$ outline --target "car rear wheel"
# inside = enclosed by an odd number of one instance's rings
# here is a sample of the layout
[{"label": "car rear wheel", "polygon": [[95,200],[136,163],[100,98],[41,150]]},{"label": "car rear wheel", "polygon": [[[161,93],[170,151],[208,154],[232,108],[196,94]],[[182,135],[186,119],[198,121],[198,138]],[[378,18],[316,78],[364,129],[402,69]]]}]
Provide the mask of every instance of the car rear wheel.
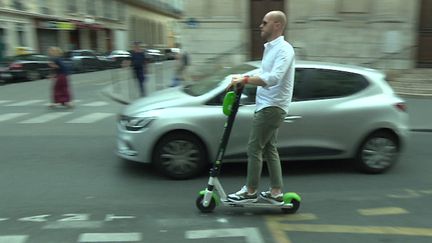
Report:
[{"label": "car rear wheel", "polygon": [[207,163],[205,148],[200,140],[194,135],[187,133],[172,133],[162,138],[157,145],[154,151],[153,162],[156,168],[164,175],[174,179],[187,179],[195,176],[202,172],[208,162]]},{"label": "car rear wheel", "polygon": [[362,172],[375,174],[384,172],[394,165],[397,161],[400,148],[396,136],[390,133],[386,132],[376,132],[367,137],[360,147],[356,157],[356,164],[359,170],[363,171]]}]

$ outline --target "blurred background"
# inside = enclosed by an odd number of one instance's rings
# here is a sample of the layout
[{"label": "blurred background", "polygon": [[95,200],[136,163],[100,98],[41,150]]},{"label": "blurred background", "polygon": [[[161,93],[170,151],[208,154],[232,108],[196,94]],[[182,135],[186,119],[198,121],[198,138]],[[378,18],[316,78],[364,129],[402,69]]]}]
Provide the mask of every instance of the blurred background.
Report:
[{"label": "blurred background", "polygon": [[[219,237],[205,242],[222,242],[231,234],[231,242],[352,242],[431,242],[432,228],[428,204],[432,203],[431,165],[432,117],[431,107],[432,87],[432,0],[0,0],[0,132],[1,136],[0,189],[0,243],[105,242],[204,242],[193,236],[201,234],[202,238]],[[300,123],[294,123],[293,134],[306,134],[306,139],[291,137],[305,143],[298,147],[305,153],[340,150],[323,150],[306,141],[318,141],[320,145],[343,144],[351,149],[359,147],[342,142],[325,142],[322,135],[334,135],[344,139],[355,132],[365,138],[377,141],[373,158],[385,158],[388,149],[386,141],[394,137],[382,132],[370,133],[359,126],[364,120],[379,121],[379,126],[401,122],[388,114],[399,114],[402,119],[409,115],[409,140],[397,166],[389,172],[376,177],[353,172],[349,161],[311,161],[307,163],[285,163],[284,168],[286,189],[299,192],[304,199],[300,214],[282,218],[271,210],[218,209],[214,215],[200,215],[194,206],[196,196],[208,180],[207,174],[188,180],[167,180],[146,164],[135,164],[118,157],[119,151],[132,155],[148,141],[159,139],[169,146],[180,144],[179,149],[167,150],[180,165],[202,162],[198,158],[206,152],[196,132],[205,130],[209,139],[220,136],[215,124],[220,112],[217,103],[200,107],[184,108],[202,97],[192,97],[189,92],[194,84],[204,91],[208,89],[206,83],[219,82],[220,74],[237,73],[234,67],[247,61],[261,59],[263,48],[259,27],[263,17],[269,10],[283,10],[289,18],[284,37],[294,46],[297,60],[333,62],[330,67],[340,74],[326,76],[310,67],[312,76],[296,76],[317,90],[318,95],[305,102],[298,102],[294,119],[305,117]],[[52,72],[47,51],[51,45],[64,49],[64,60],[72,72],[70,80],[74,109],[66,107],[49,108],[54,81],[49,78]],[[147,66],[146,85],[149,92],[162,92],[143,100],[131,69],[121,64],[129,58],[133,43],[139,41],[151,63]],[[246,167],[241,163],[224,166],[223,181],[227,191],[236,190],[244,178]],[[340,64],[351,64],[377,69],[386,73],[387,77],[376,74],[359,79],[341,71]],[[182,86],[171,88],[180,63],[179,53],[187,53],[188,63]],[[357,86],[362,90],[356,94],[328,99],[327,91],[345,91]],[[180,134],[162,128],[161,124],[182,124],[188,124]],[[211,120],[186,120],[207,115],[215,116],[215,123]],[[373,88],[363,91],[364,85],[339,85],[363,83],[365,78]],[[402,100],[396,97],[383,85],[386,80]],[[149,123],[158,116],[151,129],[137,126]],[[373,73],[360,68],[352,68],[350,72]],[[162,143],[154,142],[155,150],[162,151]],[[199,148],[198,157],[187,148]],[[165,131],[167,136],[161,136],[153,131]],[[361,146],[360,139],[356,137],[351,140]],[[33,82],[13,82],[25,79]],[[190,133],[182,132],[188,126]]]},{"label": "blurred background", "polygon": [[86,49],[93,50],[98,56],[107,55],[115,50],[129,50],[132,41],[141,41],[145,48],[161,50],[162,54],[168,53],[179,43],[190,54],[192,62],[189,72],[196,75],[223,66],[231,66],[247,60],[260,59],[262,52],[262,43],[259,36],[259,25],[264,14],[271,9],[285,10],[289,19],[285,35],[296,49],[298,59],[326,61],[365,65],[376,68],[396,70],[432,66],[432,0],[357,0],[235,0],[65,0],[0,0],[0,58],[31,52],[46,54],[48,46],[59,46],[65,51]]}]

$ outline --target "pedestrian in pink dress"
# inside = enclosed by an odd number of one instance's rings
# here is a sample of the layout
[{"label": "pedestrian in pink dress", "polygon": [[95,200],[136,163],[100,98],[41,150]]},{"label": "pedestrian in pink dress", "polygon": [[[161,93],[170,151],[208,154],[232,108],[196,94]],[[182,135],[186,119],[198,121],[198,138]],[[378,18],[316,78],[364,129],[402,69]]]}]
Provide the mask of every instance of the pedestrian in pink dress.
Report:
[{"label": "pedestrian in pink dress", "polygon": [[69,87],[68,71],[66,66],[62,60],[63,52],[60,48],[56,47],[50,47],[48,52],[52,59],[49,65],[53,70],[53,75],[52,96],[52,104],[50,104],[50,108],[59,105],[63,106],[67,108],[72,108],[71,99],[71,93]]}]

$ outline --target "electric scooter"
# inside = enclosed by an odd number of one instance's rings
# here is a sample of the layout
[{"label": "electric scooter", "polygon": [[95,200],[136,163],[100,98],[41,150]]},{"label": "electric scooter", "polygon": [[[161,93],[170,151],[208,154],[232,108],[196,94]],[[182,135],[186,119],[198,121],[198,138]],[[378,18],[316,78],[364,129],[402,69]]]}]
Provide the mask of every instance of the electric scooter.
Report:
[{"label": "electric scooter", "polygon": [[233,202],[229,200],[218,178],[221,171],[222,162],[226,148],[239,106],[244,85],[237,85],[234,91],[227,92],[223,101],[223,113],[228,116],[224,128],[224,132],[219,147],[218,153],[215,161],[210,171],[210,175],[206,189],[199,192],[199,196],[196,200],[196,205],[199,210],[204,213],[209,213],[213,211],[217,205],[236,207],[275,208],[281,209],[283,213],[291,214],[296,213],[300,206],[301,198],[297,193],[292,192],[284,193],[283,198],[284,203],[280,205],[277,205],[266,202],[240,203]]}]

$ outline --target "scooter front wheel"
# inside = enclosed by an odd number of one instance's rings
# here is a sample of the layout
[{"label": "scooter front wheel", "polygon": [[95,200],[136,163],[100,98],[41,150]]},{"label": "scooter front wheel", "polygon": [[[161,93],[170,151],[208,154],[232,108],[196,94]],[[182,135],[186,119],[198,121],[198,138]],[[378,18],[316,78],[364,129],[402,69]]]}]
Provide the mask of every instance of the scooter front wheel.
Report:
[{"label": "scooter front wheel", "polygon": [[292,205],[293,203],[293,207],[289,208],[283,208],[281,209],[283,213],[288,214],[292,214],[296,213],[300,206],[300,201],[294,199],[292,200],[291,201]]},{"label": "scooter front wheel", "polygon": [[203,213],[208,213],[212,212],[215,208],[216,206],[216,202],[214,198],[212,197],[210,202],[208,206],[204,206],[203,204],[204,200],[204,195],[200,195],[196,200],[196,205],[199,210]]}]

